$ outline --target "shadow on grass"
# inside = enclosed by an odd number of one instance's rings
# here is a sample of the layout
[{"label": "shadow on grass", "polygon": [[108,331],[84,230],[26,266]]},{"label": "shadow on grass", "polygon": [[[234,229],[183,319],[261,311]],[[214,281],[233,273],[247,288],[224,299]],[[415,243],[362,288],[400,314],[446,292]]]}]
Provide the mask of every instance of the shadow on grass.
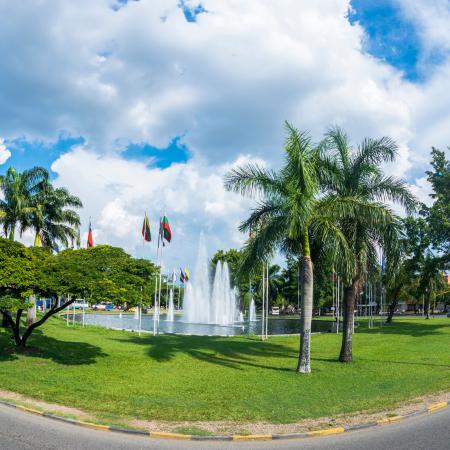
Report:
[{"label": "shadow on grass", "polygon": [[[354,362],[362,362],[366,363],[368,362],[373,363],[390,364],[405,365],[422,366],[437,367],[450,368],[450,364],[441,364],[422,362],[417,362],[396,360],[386,359],[378,359],[362,357],[357,354],[355,358]],[[317,357],[313,360],[331,363],[336,363],[340,365],[344,366],[348,364],[350,368],[353,363],[343,363],[339,361],[337,357],[335,358],[323,358]]]},{"label": "shadow on grass", "polygon": [[[186,354],[198,360],[231,368],[242,370],[242,365],[260,368],[291,372],[295,366],[295,361],[298,352],[287,346],[267,341],[263,342],[256,339],[236,340],[222,337],[174,335],[164,334],[164,335],[144,337],[130,336],[126,338],[114,339],[123,342],[149,346],[148,355],[153,359],[159,362],[171,361],[178,354]],[[292,368],[273,366],[269,364],[260,364],[259,361],[265,357],[269,360],[275,358],[292,359]]]},{"label": "shadow on grass", "polygon": [[395,319],[392,323],[388,324],[387,323],[380,326],[379,323],[375,322],[375,327],[371,329],[368,328],[367,323],[361,321],[361,326],[357,327],[356,334],[366,333],[364,334],[384,334],[409,335],[415,337],[421,337],[431,335],[437,335],[450,334],[450,318],[447,324],[438,323],[433,325],[433,319],[428,320],[428,321],[416,319],[416,320],[396,322]]},{"label": "shadow on grass", "polygon": [[16,360],[20,356],[34,357],[38,358],[49,359],[59,364],[66,365],[83,365],[94,364],[97,358],[107,356],[100,348],[91,344],[84,342],[76,342],[59,340],[46,336],[39,330],[35,331],[29,340],[29,347],[23,351],[16,352],[13,343],[10,338],[10,332],[3,330],[0,333],[0,362]]}]

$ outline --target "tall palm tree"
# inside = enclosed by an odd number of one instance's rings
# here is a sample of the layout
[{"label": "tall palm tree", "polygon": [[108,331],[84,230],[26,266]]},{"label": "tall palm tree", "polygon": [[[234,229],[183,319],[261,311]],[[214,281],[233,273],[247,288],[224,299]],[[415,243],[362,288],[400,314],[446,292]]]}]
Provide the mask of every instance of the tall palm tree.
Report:
[{"label": "tall palm tree", "polygon": [[18,224],[23,232],[23,225],[26,224],[32,211],[31,200],[48,180],[48,172],[45,168],[37,167],[25,171],[21,173],[10,166],[5,175],[0,175],[0,190],[3,194],[3,198],[0,202],[0,220],[5,236],[14,241],[16,227]]},{"label": "tall palm tree", "polygon": [[327,194],[331,198],[339,198],[344,201],[349,198],[358,199],[362,207],[357,214],[350,217],[342,215],[339,226],[354,254],[354,263],[350,273],[346,274],[343,303],[344,313],[343,336],[339,360],[343,362],[352,362],[352,341],[354,312],[357,296],[363,285],[367,272],[378,264],[377,248],[381,247],[392,251],[392,247],[396,245],[401,228],[400,218],[384,203],[388,201],[399,203],[409,212],[415,209],[416,201],[404,182],[394,177],[384,175],[380,164],[394,161],[398,150],[395,142],[386,136],[379,139],[365,139],[354,151],[350,146],[347,135],[338,127],[329,131],[321,145],[327,155],[326,163],[328,176],[324,184]]},{"label": "tall palm tree", "polygon": [[226,176],[225,181],[226,188],[257,199],[257,203],[248,219],[240,225],[240,230],[244,232],[251,231],[251,235],[244,248],[242,270],[249,270],[263,262],[277,249],[297,255],[300,262],[302,304],[301,313],[300,346],[297,371],[303,373],[310,373],[310,363],[311,327],[313,300],[313,266],[311,258],[310,236],[322,243],[323,247],[329,246],[345,256],[344,260],[351,261],[351,255],[343,235],[335,223],[341,209],[350,210],[351,204],[343,202],[338,198],[319,197],[321,178],[326,178],[321,161],[320,149],[312,145],[310,138],[306,133],[302,133],[286,122],[288,135],[285,145],[286,162],[278,173],[253,164],[231,170]]},{"label": "tall palm tree", "polygon": [[77,212],[69,208],[82,208],[82,201],[77,196],[71,195],[66,188],[55,188],[49,183],[45,183],[41,190],[31,200],[32,209],[27,221],[23,225],[23,229],[32,228],[35,233],[35,246],[43,245],[44,247],[56,248],[59,242],[68,248],[70,240],[72,244],[77,237],[77,230],[80,225],[80,218]]}]

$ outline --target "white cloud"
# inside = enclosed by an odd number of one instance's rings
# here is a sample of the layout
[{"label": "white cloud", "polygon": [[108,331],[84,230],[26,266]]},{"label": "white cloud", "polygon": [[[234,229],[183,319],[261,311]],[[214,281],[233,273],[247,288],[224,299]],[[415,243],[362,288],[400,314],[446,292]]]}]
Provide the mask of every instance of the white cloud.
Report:
[{"label": "white cloud", "polygon": [[4,164],[11,156],[11,152],[9,151],[4,143],[4,141],[1,137],[0,140],[0,165]]},{"label": "white cloud", "polygon": [[[138,255],[151,252],[139,242],[140,221],[146,208],[154,222],[164,204],[174,225],[174,244],[165,249],[172,261],[190,258],[201,227],[209,234],[212,248],[238,245],[242,237],[236,230],[237,222],[247,214],[249,203],[224,191],[222,181],[223,171],[244,154],[276,166],[281,161],[284,135],[282,124],[285,118],[319,139],[327,127],[334,124],[344,127],[355,143],[367,136],[391,135],[400,144],[400,158],[387,169],[402,177],[409,172],[419,179],[414,186],[423,190],[419,174],[428,160],[431,144],[446,148],[450,123],[450,61],[444,61],[423,84],[415,85],[403,80],[396,69],[362,52],[363,29],[358,24],[351,26],[346,17],[350,0],[282,0],[275,2],[268,0],[202,0],[207,13],[199,15],[195,24],[186,22],[177,0],[130,2],[115,13],[110,2],[43,0],[0,2],[0,84],[9,88],[2,90],[0,106],[0,134],[9,140],[21,136],[52,141],[61,131],[86,138],[87,148],[78,148],[62,156],[53,164],[59,183],[67,186],[84,200],[83,219],[93,216],[95,240],[123,246]],[[161,170],[121,158],[118,152],[129,142],[147,142],[160,148],[179,135],[195,156],[186,164],[176,164]],[[450,22],[443,0],[418,11],[409,0],[400,0],[406,14],[414,18],[426,48],[448,47],[447,32]]]},{"label": "white cloud", "polygon": [[[244,237],[235,232],[238,224],[245,217],[250,203],[238,195],[225,191],[223,184],[223,174],[231,168],[230,164],[207,166],[195,159],[185,164],[176,164],[166,169],[149,168],[143,163],[125,160],[117,155],[102,156],[79,146],[77,149],[62,156],[52,165],[52,169],[58,176],[55,184],[66,186],[69,190],[83,199],[84,207],[81,213],[84,227],[82,238],[86,242],[88,220],[91,216],[95,242],[121,246],[133,254],[154,258],[156,254],[157,230],[158,219],[161,213],[167,212],[173,233],[173,240],[164,250],[166,264],[171,268],[176,268],[181,265],[191,265],[194,259],[199,231],[203,230],[207,236],[211,253],[220,248],[241,246]],[[153,239],[152,243],[143,245],[141,234],[141,228],[145,210],[149,216]],[[236,163],[244,163],[249,159],[241,157]]]}]

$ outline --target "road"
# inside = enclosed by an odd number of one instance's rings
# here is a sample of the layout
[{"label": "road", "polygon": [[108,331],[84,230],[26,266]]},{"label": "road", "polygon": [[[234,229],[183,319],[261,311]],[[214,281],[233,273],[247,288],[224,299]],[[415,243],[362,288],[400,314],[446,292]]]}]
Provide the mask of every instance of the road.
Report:
[{"label": "road", "polygon": [[289,450],[297,449],[370,450],[380,449],[399,450],[450,450],[450,407],[430,414],[421,415],[388,425],[338,435],[294,440],[255,442],[205,442],[158,440],[151,438],[88,429],[42,417],[29,414],[0,404],[0,450],[72,449],[114,450],[118,449],[191,450],[229,449],[250,450],[278,449]]}]

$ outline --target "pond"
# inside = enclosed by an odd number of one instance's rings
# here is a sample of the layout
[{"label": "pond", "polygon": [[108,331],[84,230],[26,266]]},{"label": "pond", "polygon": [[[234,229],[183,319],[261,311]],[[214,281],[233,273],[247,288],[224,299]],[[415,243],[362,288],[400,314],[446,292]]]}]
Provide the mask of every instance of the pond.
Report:
[{"label": "pond", "polygon": [[[183,316],[175,316],[173,322],[167,321],[165,314],[161,314],[158,329],[160,333],[195,335],[229,336],[252,335],[256,335],[261,334],[262,322],[260,318],[252,322],[247,321],[237,322],[230,326],[221,326],[212,324],[194,323],[189,323],[183,322]],[[84,317],[85,324],[96,325],[102,326],[107,328],[134,331],[139,331],[139,320],[132,314],[108,313],[86,313]],[[298,316],[279,316],[277,317],[269,316],[268,325],[268,335],[274,335],[295,334],[299,334],[300,322]],[[332,321],[312,320],[312,332],[330,332],[333,325]],[[154,321],[152,315],[143,314],[141,320],[141,330],[145,332],[153,332]],[[77,313],[74,319],[78,322],[82,322],[82,314]],[[72,320],[72,315],[69,311],[69,319]]]}]

